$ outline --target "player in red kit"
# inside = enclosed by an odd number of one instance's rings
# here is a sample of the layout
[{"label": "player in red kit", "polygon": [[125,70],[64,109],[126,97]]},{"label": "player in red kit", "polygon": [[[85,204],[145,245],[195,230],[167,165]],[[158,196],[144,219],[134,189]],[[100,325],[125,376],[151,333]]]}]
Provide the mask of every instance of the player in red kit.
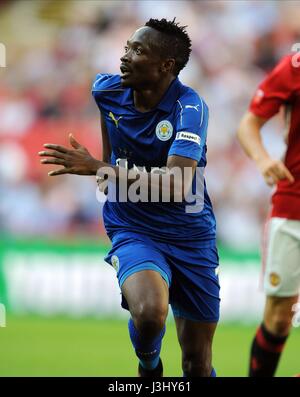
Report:
[{"label": "player in red kit", "polygon": [[[265,237],[266,241],[263,254],[264,262],[264,290],[266,294],[266,301],[263,321],[257,331],[252,344],[249,373],[250,377],[269,377],[274,376],[281,353],[291,328],[293,315],[293,306],[298,300],[300,281],[300,66],[296,59],[297,54],[284,57],[260,85],[251,103],[248,111],[242,119],[238,131],[238,138],[243,148],[249,157],[254,160],[268,185],[276,187],[272,199],[271,216],[267,223],[266,233]],[[261,127],[277,113],[284,106],[286,125],[285,137],[287,149],[283,160],[273,159],[264,148],[261,138]]]}]

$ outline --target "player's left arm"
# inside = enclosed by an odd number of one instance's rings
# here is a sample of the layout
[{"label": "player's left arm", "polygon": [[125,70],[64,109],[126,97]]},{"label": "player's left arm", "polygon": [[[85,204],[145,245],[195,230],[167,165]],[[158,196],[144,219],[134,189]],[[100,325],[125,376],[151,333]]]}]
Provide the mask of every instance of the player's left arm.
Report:
[{"label": "player's left arm", "polygon": [[[172,155],[168,157],[166,169],[169,171],[170,177],[170,185],[171,199],[174,199],[176,195],[176,199],[182,201],[187,195],[190,190],[195,172],[197,165],[197,161],[193,159],[181,156],[176,155]],[[162,179],[161,186],[164,182]]]},{"label": "player's left arm", "polygon": [[181,170],[182,180],[182,191],[185,196],[189,192],[198,163],[201,159],[204,148],[206,145],[206,141],[208,121],[208,108],[205,102],[195,94],[194,94],[185,98],[178,100],[179,111],[175,128],[176,128],[176,136],[170,148],[167,164],[167,169],[173,169],[178,168]]},{"label": "player's left arm", "polygon": [[264,80],[260,84],[257,91],[250,104],[249,110],[245,113],[240,122],[237,132],[237,137],[246,154],[255,162],[259,170],[263,176],[267,184],[271,186],[275,184],[280,180],[286,179],[291,183],[295,182],[293,176],[282,160],[272,158],[263,144],[262,135],[262,128],[266,122],[279,112],[279,109],[288,102],[294,93],[295,87],[294,82],[296,74],[300,72],[293,67],[291,56],[286,56],[279,63]]}]

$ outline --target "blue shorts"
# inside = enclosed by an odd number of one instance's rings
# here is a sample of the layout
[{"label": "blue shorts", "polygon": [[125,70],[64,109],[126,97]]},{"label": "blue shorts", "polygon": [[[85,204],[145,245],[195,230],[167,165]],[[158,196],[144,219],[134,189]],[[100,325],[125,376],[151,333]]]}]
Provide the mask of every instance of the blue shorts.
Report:
[{"label": "blue shorts", "polygon": [[[104,260],[108,263],[113,266],[117,272],[117,276],[120,287],[128,277],[134,273],[144,270],[153,270],[159,272],[169,286],[169,301],[171,305],[174,316],[202,322],[217,322],[219,318],[219,312],[220,300],[219,293],[220,289],[218,275],[218,271],[219,261],[217,249],[213,241],[205,248],[199,248],[196,243],[191,247],[187,247],[170,244],[154,240],[147,236],[129,232],[115,232],[112,238],[112,248]],[[124,297],[122,297],[122,307],[128,310],[128,305]]]}]

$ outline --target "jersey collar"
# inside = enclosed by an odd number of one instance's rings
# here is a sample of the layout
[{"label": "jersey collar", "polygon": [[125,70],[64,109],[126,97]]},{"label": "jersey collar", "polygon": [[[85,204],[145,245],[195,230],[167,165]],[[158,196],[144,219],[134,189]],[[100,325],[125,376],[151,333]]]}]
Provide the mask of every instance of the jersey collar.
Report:
[{"label": "jersey collar", "polygon": [[[158,109],[166,112],[170,112],[174,104],[177,100],[179,96],[179,92],[180,90],[181,84],[177,76],[172,82],[163,97],[159,104],[157,105],[156,109]],[[130,88],[129,88],[125,90],[121,104],[122,105],[134,105],[132,89]]]}]

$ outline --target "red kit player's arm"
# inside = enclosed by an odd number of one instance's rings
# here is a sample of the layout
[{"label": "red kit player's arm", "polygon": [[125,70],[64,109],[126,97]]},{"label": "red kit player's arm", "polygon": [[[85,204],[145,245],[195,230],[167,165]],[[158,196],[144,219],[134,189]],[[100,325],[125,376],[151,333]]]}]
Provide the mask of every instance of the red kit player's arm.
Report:
[{"label": "red kit player's arm", "polygon": [[293,94],[294,90],[295,73],[297,72],[292,64],[292,56],[285,56],[279,63],[268,75],[265,79],[259,86],[250,104],[249,111],[255,115],[265,119],[269,119],[275,115],[279,111],[280,107],[286,103]]},{"label": "red kit player's arm", "polygon": [[293,72],[290,57],[285,57],[274,69],[260,85],[250,105],[250,109],[243,117],[240,124],[237,135],[242,147],[248,156],[255,161],[258,168],[262,174],[267,184],[272,185],[276,183],[281,179],[287,179],[291,182],[295,181],[293,177],[282,161],[270,157],[263,145],[261,137],[261,129],[268,119],[278,112],[282,104],[286,102],[292,94],[293,90]]}]

